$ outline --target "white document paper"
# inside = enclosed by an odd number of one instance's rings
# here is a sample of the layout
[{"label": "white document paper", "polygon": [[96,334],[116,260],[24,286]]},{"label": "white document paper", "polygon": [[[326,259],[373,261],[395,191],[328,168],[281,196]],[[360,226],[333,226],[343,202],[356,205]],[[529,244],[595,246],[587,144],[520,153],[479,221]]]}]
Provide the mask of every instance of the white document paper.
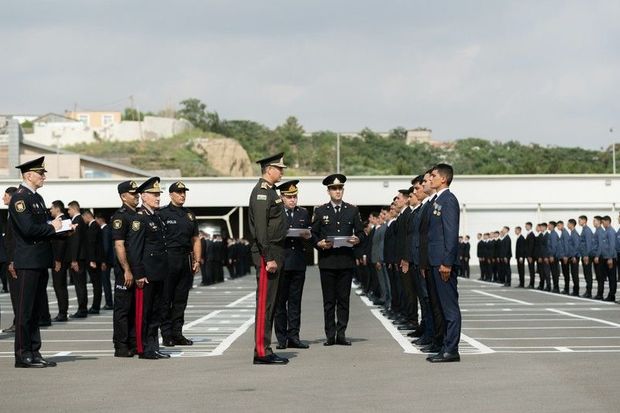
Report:
[{"label": "white document paper", "polygon": [[[64,232],[71,231],[72,227],[71,229],[72,222],[71,219],[66,219],[61,221],[62,225],[60,229],[56,230],[56,233],[60,233]],[[53,221],[48,221],[48,224],[51,224],[52,222]]]},{"label": "white document paper", "polygon": [[306,228],[289,228],[287,232],[287,237],[305,237],[309,235],[310,234],[310,230]]},{"label": "white document paper", "polygon": [[326,240],[332,242],[333,245],[332,248],[336,248],[345,247],[351,248],[354,246],[348,240],[352,237],[350,236],[328,236],[327,235]]}]

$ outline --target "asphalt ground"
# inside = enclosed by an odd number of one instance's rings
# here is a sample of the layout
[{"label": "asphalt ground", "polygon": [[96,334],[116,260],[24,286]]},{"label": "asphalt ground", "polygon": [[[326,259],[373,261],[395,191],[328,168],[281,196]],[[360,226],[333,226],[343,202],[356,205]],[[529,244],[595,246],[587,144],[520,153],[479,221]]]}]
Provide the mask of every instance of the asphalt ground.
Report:
[{"label": "asphalt ground", "polygon": [[[112,357],[111,311],[42,329],[43,355],[58,362],[56,369],[14,369],[12,336],[0,335],[0,412],[60,411],[229,411],[338,411],[515,412],[617,412],[620,408],[620,305],[469,280],[459,279],[460,301],[463,314],[462,359],[460,363],[432,364],[365,299],[352,294],[348,336],[354,342],[351,347],[324,347],[322,304],[318,269],[308,268],[303,303],[301,337],[312,346],[307,350],[290,349],[278,352],[292,359],[287,366],[256,366],[252,364],[255,278],[248,276],[211,287],[197,287],[192,290],[186,318],[185,335],[195,340],[195,346],[165,349],[174,356],[168,360],[121,359]],[[9,295],[0,295],[3,329],[11,322]],[[53,292],[48,289],[52,317],[57,309]],[[75,294],[71,290],[70,313],[76,306]]]}]

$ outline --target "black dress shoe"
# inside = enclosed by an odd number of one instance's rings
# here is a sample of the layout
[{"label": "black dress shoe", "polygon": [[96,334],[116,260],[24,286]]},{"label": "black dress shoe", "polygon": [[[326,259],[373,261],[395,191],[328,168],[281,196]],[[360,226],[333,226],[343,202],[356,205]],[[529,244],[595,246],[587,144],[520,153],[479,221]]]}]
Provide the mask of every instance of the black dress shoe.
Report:
[{"label": "black dress shoe", "polygon": [[87,316],[87,312],[79,312],[79,311],[69,316],[69,318],[86,318]]},{"label": "black dress shoe", "polygon": [[62,315],[58,314],[53,320],[53,321],[58,322],[64,322],[68,321],[68,319],[66,315]]},{"label": "black dress shoe", "polygon": [[[418,337],[418,338],[423,336],[424,332],[422,329],[418,328],[411,332],[410,335],[412,337]],[[408,335],[409,337],[409,334]]]},{"label": "black dress shoe", "polygon": [[253,364],[278,364],[283,365],[288,364],[289,360],[287,358],[281,357],[275,354],[271,354],[264,357],[257,357],[255,356],[253,360]]},{"label": "black dress shoe", "polygon": [[98,309],[91,308],[88,310],[88,314],[99,314],[100,312],[100,310]]},{"label": "black dress shoe", "polygon": [[288,347],[291,348],[304,349],[308,349],[309,347],[309,345],[298,340],[289,340],[288,343]]},{"label": "black dress shoe", "polygon": [[419,350],[424,353],[439,353],[441,350],[441,346],[433,344],[431,344],[424,347]]},{"label": "black dress shoe", "polygon": [[44,365],[46,367],[56,367],[57,365],[57,363],[56,362],[45,359],[43,357],[39,356],[35,357],[33,357],[33,362],[40,363]]},{"label": "black dress shoe", "polygon": [[130,358],[134,356],[135,355],[134,352],[128,349],[122,349],[118,348],[120,349],[115,349],[114,356],[115,357],[126,358]]},{"label": "black dress shoe", "polygon": [[570,293],[570,296],[579,297],[579,293],[577,292],[574,292]]},{"label": "black dress shoe", "polygon": [[156,355],[158,359],[167,359],[171,358],[170,354],[164,353],[159,351],[155,351],[155,355]]},{"label": "black dress shoe", "polygon": [[333,338],[329,338],[322,344],[325,346],[332,346],[337,343],[336,342],[335,338],[331,337]]},{"label": "black dress shoe", "polygon": [[18,368],[43,368],[47,367],[46,365],[40,362],[35,361],[32,357],[25,357],[20,360],[16,360],[15,363],[15,367]]},{"label": "black dress shoe", "polygon": [[337,337],[336,340],[336,344],[339,345],[347,346],[351,346],[351,341],[348,340],[344,337]]},{"label": "black dress shoe", "polygon": [[412,344],[420,346],[427,346],[433,343],[431,339],[421,337],[413,341],[412,340]]},{"label": "black dress shoe", "polygon": [[47,327],[52,325],[52,323],[51,319],[47,320],[40,320],[38,324],[39,327]]},{"label": "black dress shoe", "polygon": [[567,290],[562,290],[561,294],[566,295],[570,294],[569,293],[569,291]]},{"label": "black dress shoe", "polygon": [[596,300],[603,300],[603,296],[601,295],[597,295],[593,298]]},{"label": "black dress shoe", "polygon": [[168,347],[174,347],[176,343],[175,339],[172,337],[167,337],[162,340],[162,342],[163,346]]},{"label": "black dress shoe", "polygon": [[404,324],[397,327],[397,329],[401,331],[406,330],[415,330],[416,328],[416,326],[410,323],[406,324]]},{"label": "black dress shoe", "polygon": [[559,294],[560,292],[559,287],[554,287],[552,291],[554,293]]},{"label": "black dress shoe", "polygon": [[193,345],[193,341],[181,335],[181,336],[173,338],[176,345],[190,346]]},{"label": "black dress shoe", "polygon": [[585,293],[580,297],[585,298],[591,299],[592,297],[591,293],[587,293],[587,292]]},{"label": "black dress shoe", "polygon": [[429,356],[426,360],[433,363],[454,362],[460,362],[460,356],[458,352],[452,353],[443,352],[438,354],[434,356]]},{"label": "black dress shoe", "polygon": [[139,358],[142,359],[147,359],[154,360],[159,359],[159,358],[155,352],[146,352],[148,353],[139,354]]},{"label": "black dress shoe", "polygon": [[113,305],[109,305],[107,304],[102,308],[105,310],[112,310],[114,309]]},{"label": "black dress shoe", "polygon": [[276,349],[281,350],[288,348],[286,344],[279,343],[276,345]]},{"label": "black dress shoe", "polygon": [[602,301],[611,302],[615,302],[615,296],[609,295]]}]

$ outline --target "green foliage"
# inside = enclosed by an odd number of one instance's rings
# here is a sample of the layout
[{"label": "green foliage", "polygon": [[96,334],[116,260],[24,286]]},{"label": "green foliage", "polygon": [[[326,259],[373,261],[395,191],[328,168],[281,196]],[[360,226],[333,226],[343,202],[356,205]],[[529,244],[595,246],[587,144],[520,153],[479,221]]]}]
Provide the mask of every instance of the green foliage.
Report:
[{"label": "green foliage", "polygon": [[138,112],[136,109],[127,107],[124,111],[121,116],[122,121],[143,121],[144,119],[145,113],[141,112]]},{"label": "green foliage", "polygon": [[177,118],[181,118],[187,120],[198,129],[205,131],[221,132],[221,125],[219,115],[215,112],[208,112],[206,104],[195,98],[189,98],[179,102],[182,107],[176,114]]}]

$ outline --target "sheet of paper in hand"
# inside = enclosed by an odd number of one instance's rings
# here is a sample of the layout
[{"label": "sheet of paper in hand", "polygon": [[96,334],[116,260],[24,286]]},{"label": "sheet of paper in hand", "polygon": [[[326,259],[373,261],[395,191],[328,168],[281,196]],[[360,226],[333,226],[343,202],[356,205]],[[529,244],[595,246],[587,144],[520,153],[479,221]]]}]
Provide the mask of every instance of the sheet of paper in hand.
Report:
[{"label": "sheet of paper in hand", "polygon": [[289,228],[287,232],[287,237],[304,237],[310,234],[310,230],[306,228]]},{"label": "sheet of paper in hand", "polygon": [[[61,233],[65,232],[70,231],[72,230],[71,225],[72,225],[72,221],[70,219],[66,219],[61,221],[62,225],[60,229],[56,230],[56,233]],[[47,223],[51,225],[52,223],[52,221],[48,221]]]},{"label": "sheet of paper in hand", "polygon": [[328,236],[327,235],[326,240],[332,242],[334,248],[347,247],[351,248],[354,246],[348,240],[352,237],[350,236]]}]

